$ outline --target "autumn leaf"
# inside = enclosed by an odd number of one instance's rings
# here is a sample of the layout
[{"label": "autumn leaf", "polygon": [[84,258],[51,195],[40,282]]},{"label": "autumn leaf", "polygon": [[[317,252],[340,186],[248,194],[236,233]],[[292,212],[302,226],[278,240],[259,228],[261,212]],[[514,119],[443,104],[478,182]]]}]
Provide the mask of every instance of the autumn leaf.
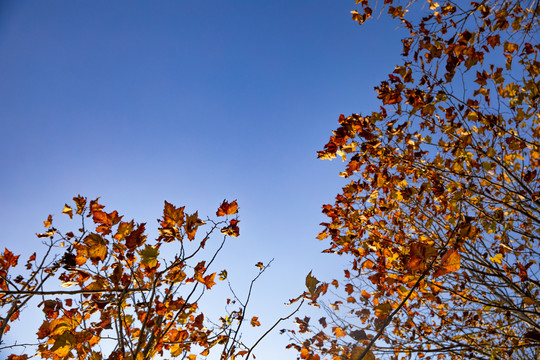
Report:
[{"label": "autumn leaf", "polygon": [[365,349],[365,347],[359,346],[355,346],[351,352],[350,359],[351,360],[376,360],[375,356],[371,350],[367,351],[366,355],[361,359],[360,356],[364,353]]},{"label": "autumn leaf", "polygon": [[237,213],[238,211],[238,205],[236,200],[235,200],[230,203],[225,200],[223,200],[223,202],[218,209],[216,213],[217,217],[228,215],[232,215]]},{"label": "autumn leaf", "polygon": [[24,354],[22,355],[18,355],[12,354],[7,357],[7,360],[26,360],[28,359],[28,355]]},{"label": "autumn leaf", "polygon": [[46,231],[48,232],[36,234],[36,235],[38,238],[42,238],[51,237],[52,238],[55,233],[56,235],[57,230],[54,228],[50,228]]},{"label": "autumn leaf", "polygon": [[137,224],[136,229],[128,233],[125,237],[125,243],[128,250],[132,251],[141,246],[146,242],[147,237],[148,236],[144,235],[145,229],[145,223],[140,223],[142,224]]},{"label": "autumn leaf", "polygon": [[84,209],[86,205],[86,198],[85,198],[80,195],[77,196],[73,198],[73,200],[75,203],[77,207],[76,214],[82,214]]},{"label": "autumn leaf", "polygon": [[178,283],[183,281],[186,277],[186,275],[181,266],[176,266],[172,268],[171,268],[169,272],[167,273],[166,277],[170,282],[174,283]]},{"label": "autumn leaf", "polygon": [[392,310],[392,306],[389,302],[385,302],[380,304],[375,307],[375,313],[377,317],[381,318],[385,318]]},{"label": "autumn leaf", "polygon": [[212,273],[212,274],[205,276],[202,283],[206,286],[207,289],[209,289],[216,284],[214,280],[215,278],[216,273]]},{"label": "autumn leaf", "polygon": [[234,237],[238,237],[239,235],[239,228],[237,225],[239,222],[239,220],[233,219],[231,219],[228,226],[224,227],[221,229],[221,233],[223,233],[226,235]]},{"label": "autumn leaf", "polygon": [[364,340],[368,339],[366,332],[363,330],[355,330],[349,333],[349,335],[354,339],[358,341]]},{"label": "autumn leaf", "polygon": [[443,256],[440,263],[432,277],[436,278],[442,276],[451,272],[454,272],[460,269],[460,257],[459,253],[456,249],[452,248],[447,251]]},{"label": "autumn leaf", "polygon": [[163,227],[176,226],[180,227],[183,225],[185,217],[184,212],[185,207],[176,207],[170,203],[169,204],[166,200],[164,205],[162,225]]},{"label": "autumn leaf", "polygon": [[[133,221],[129,222],[120,222],[118,226],[116,234],[115,233],[114,238],[118,241],[122,241],[123,240],[133,231],[134,225]],[[137,240],[135,240],[135,247],[134,245],[130,243],[132,249],[137,246]]]},{"label": "autumn leaf", "polygon": [[107,246],[108,242],[101,235],[94,233],[90,233],[84,240],[84,244],[87,245],[87,256],[91,259],[94,264],[96,264],[100,261],[104,261],[107,255],[108,251]]},{"label": "autumn leaf", "polygon": [[88,215],[87,215],[88,217],[92,216],[94,212],[99,212],[103,210],[104,208],[105,207],[98,202],[100,198],[99,197],[94,200],[91,200],[90,203],[89,208],[90,206],[90,211]]},{"label": "autumn leaf", "polygon": [[47,220],[44,221],[44,225],[47,229],[48,228],[52,225],[52,215],[48,215],[48,216]]},{"label": "autumn leaf", "polygon": [[62,211],[63,214],[67,214],[70,218],[71,220],[73,217],[73,211],[71,207],[69,207],[66,203]]},{"label": "autumn leaf", "polygon": [[150,269],[157,267],[158,263],[157,258],[159,254],[159,252],[158,248],[150,245],[145,245],[144,249],[138,252],[141,257],[141,264]]},{"label": "autumn leaf", "polygon": [[205,222],[198,218],[198,212],[196,212],[191,215],[188,215],[185,222],[184,227],[189,240],[194,240],[198,227],[205,224]]},{"label": "autumn leaf", "polygon": [[340,327],[334,327],[333,330],[332,330],[336,337],[337,338],[343,337],[347,335],[347,332],[345,331]]},{"label": "autumn leaf", "polygon": [[70,331],[66,331],[61,335],[55,338],[53,348],[52,346],[51,351],[55,353],[55,355],[61,358],[67,357],[70,352],[70,350],[74,348],[77,342],[75,337]]},{"label": "autumn leaf", "polygon": [[226,270],[222,270],[219,274],[219,280],[223,280],[222,281],[226,279],[228,274],[227,275],[227,271]]},{"label": "autumn leaf", "polygon": [[504,259],[504,255],[499,253],[500,254],[497,254],[493,257],[489,257],[489,260],[493,262],[493,263],[502,264],[502,260]]},{"label": "autumn leaf", "polygon": [[409,260],[406,266],[411,270],[422,270],[426,267],[426,262],[431,258],[437,255],[437,251],[432,245],[416,242],[411,245],[409,255]]},{"label": "autumn leaf", "polygon": [[309,293],[313,295],[316,291],[317,285],[319,282],[316,278],[311,275],[312,273],[312,271],[310,271],[306,277],[305,282],[306,286],[308,289]]},{"label": "autumn leaf", "polygon": [[252,316],[251,323],[250,321],[251,325],[251,326],[256,327],[261,325],[259,321],[258,322],[258,317],[254,316],[253,318]]},{"label": "autumn leaf", "polygon": [[14,255],[11,251],[6,248],[5,247],[4,254],[0,256],[0,269],[8,270],[10,267],[14,267],[17,266],[20,255]]}]

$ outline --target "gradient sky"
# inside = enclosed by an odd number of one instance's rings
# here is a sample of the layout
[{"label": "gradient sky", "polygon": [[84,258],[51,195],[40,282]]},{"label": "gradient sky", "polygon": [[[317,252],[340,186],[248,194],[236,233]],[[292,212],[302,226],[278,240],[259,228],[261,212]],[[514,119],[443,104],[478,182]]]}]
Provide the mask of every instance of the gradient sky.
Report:
[{"label": "gradient sky", "polygon": [[[276,260],[256,285],[251,311],[260,317],[263,330],[290,310],[282,304],[303,291],[305,275],[312,269],[321,280],[340,276],[347,259],[321,253],[326,244],[315,239],[323,219],[320,206],[331,201],[345,181],[338,176],[342,163],[316,160],[316,151],[322,149],[337,124],[338,114],[366,113],[378,107],[373,87],[394,69],[402,49],[396,23],[374,22],[361,28],[349,18],[355,1],[316,0],[232,1],[106,1],[46,0],[36,1],[4,0],[0,4],[0,117],[2,124],[0,147],[2,175],[0,181],[1,246],[29,256],[40,243],[35,237],[48,213],[59,214],[64,204],[78,193],[91,199],[101,196],[102,204],[154,229],[165,200],[211,217],[223,199],[239,199],[241,237],[230,242],[219,259],[220,267],[228,269],[231,282],[243,294],[257,270],[253,265],[258,261]],[[277,333],[263,341],[256,352],[258,360],[296,359],[296,352],[283,349],[288,340]]]}]

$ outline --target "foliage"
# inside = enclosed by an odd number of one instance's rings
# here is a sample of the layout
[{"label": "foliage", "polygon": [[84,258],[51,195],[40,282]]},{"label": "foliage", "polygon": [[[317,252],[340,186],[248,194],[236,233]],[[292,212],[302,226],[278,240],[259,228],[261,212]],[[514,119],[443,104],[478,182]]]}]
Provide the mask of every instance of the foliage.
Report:
[{"label": "foliage", "polygon": [[[299,330],[290,332],[301,359],[375,359],[423,358],[430,359],[536,359],[540,358],[540,185],[540,71],[538,35],[540,9],[538,3],[511,0],[472,2],[424,2],[409,4],[386,0],[380,16],[387,14],[401,23],[406,30],[401,64],[375,89],[381,102],[380,110],[367,115],[340,116],[339,126],[318,156],[323,159],[342,158],[347,164],[341,176],[351,179],[332,205],[323,205],[323,212],[329,218],[318,238],[331,240],[331,247],[326,252],[349,256],[353,259],[342,284],[335,279],[329,287],[336,297],[328,304],[320,298],[316,302],[326,307],[328,316],[313,324],[309,318],[297,319]],[[372,1],[363,0],[352,18],[361,24],[373,15]]]},{"label": "foliage", "polygon": [[[66,205],[62,213],[80,219],[80,229],[63,233],[54,227],[52,214],[44,222],[46,231],[36,235],[45,241],[47,251],[41,256],[35,253],[24,263],[19,263],[19,256],[6,249],[0,257],[0,307],[3,312],[0,324],[0,348],[13,350],[26,344],[4,344],[2,339],[19,315],[35,296],[43,298],[39,305],[45,318],[37,330],[37,356],[46,359],[56,360],[73,358],[95,360],[106,359],[149,359],[159,355],[194,360],[199,352],[203,357],[219,347],[222,359],[232,359],[248,355],[253,350],[239,341],[239,334],[251,292],[250,288],[247,300],[223,299],[229,310],[214,323],[207,319],[199,307],[199,300],[212,289],[218,280],[226,280],[226,269],[217,274],[209,270],[228,237],[239,236],[237,201],[221,203],[216,215],[226,220],[200,219],[197,212],[188,215],[184,207],[178,207],[166,202],[159,224],[159,236],[151,243],[145,234],[146,224],[123,220],[117,211],[107,212],[97,199],[88,203],[86,198],[77,195],[74,207]],[[9,359],[26,359],[34,355],[18,351],[19,355],[12,354]],[[216,231],[223,233],[221,242],[210,244]],[[256,316],[249,321],[253,327],[261,325]],[[259,267],[259,276],[266,269],[267,265]],[[91,227],[87,224],[88,217],[93,223]],[[64,289],[57,287],[56,278]]]}]

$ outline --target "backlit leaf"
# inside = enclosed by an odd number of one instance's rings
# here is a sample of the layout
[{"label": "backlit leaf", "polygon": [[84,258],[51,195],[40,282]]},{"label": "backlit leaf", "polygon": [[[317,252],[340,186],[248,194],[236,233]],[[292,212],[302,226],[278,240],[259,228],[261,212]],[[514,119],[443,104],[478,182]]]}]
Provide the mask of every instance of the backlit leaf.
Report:
[{"label": "backlit leaf", "polygon": [[154,268],[158,265],[157,259],[158,255],[159,257],[159,252],[158,248],[150,245],[145,245],[144,249],[138,252],[141,257],[141,264],[146,266],[148,268]]},{"label": "backlit leaf", "polygon": [[218,209],[216,213],[217,217],[221,216],[230,215],[236,214],[238,211],[238,205],[236,200],[235,200],[230,203],[225,200],[223,200],[223,202]]},{"label": "backlit leaf", "polygon": [[66,203],[62,211],[63,214],[67,214],[70,218],[71,220],[73,217],[73,211],[71,207],[69,207]]},{"label": "backlit leaf", "polygon": [[305,282],[307,288],[310,294],[314,294],[316,290],[317,286],[317,284],[320,282],[316,278],[311,275],[312,274],[311,270],[306,277]]},{"label": "backlit leaf", "polygon": [[460,269],[460,257],[459,253],[456,249],[452,248],[445,253],[441,259],[440,265],[437,268],[433,276],[435,278],[449,273],[454,272]]}]

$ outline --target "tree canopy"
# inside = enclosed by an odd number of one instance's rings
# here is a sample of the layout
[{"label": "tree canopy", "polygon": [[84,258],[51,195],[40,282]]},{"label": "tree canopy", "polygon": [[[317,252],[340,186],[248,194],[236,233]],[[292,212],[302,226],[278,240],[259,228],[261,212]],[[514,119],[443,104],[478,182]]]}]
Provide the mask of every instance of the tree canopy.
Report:
[{"label": "tree canopy", "polygon": [[[540,358],[540,72],[538,35],[540,10],[538,1],[508,0],[417,2],[357,0],[352,19],[361,25],[380,17],[393,18],[406,32],[398,65],[374,90],[381,107],[370,113],[339,116],[339,125],[318,155],[322,159],[340,158],[347,164],[340,174],[348,181],[333,203],[322,206],[327,219],[317,239],[330,243],[326,252],[351,259],[342,279],[319,282],[316,268],[306,276],[307,291],[292,301],[301,305],[305,299],[327,313],[317,321],[297,316],[298,328],[287,330],[301,360],[450,359],[504,360]],[[260,327],[259,317],[245,318],[252,287],[244,300],[233,295],[222,299],[225,310],[217,319],[209,319],[198,305],[218,281],[228,279],[226,270],[215,269],[215,260],[229,237],[239,236],[238,203],[223,200],[213,220],[165,202],[156,240],[149,241],[145,224],[126,220],[116,211],[107,212],[99,201],[77,196],[61,212],[80,223],[65,232],[54,227],[52,214],[44,220],[45,231],[36,235],[45,243],[45,251],[32,254],[26,261],[6,248],[0,255],[0,351],[10,351],[9,360],[24,360],[34,356],[54,360],[74,358],[91,360],[114,359],[145,360],[161,356],[193,360],[213,354],[228,359],[249,358],[255,345],[244,344],[239,337],[243,326]],[[35,302],[45,318],[36,325],[36,343],[6,343],[6,334],[15,326],[22,310]],[[252,284],[268,266],[258,262],[259,271]],[[281,318],[261,336],[273,330]]]},{"label": "tree canopy", "polygon": [[409,2],[385,0],[382,9],[373,1],[363,0],[351,15],[360,25],[374,17],[391,16],[406,29],[401,60],[392,72],[375,89],[381,109],[368,114],[340,115],[339,125],[318,157],[322,159],[342,158],[347,165],[340,175],[350,180],[332,204],[322,206],[328,219],[318,237],[331,243],[326,252],[349,256],[352,260],[343,280],[335,279],[328,288],[335,298],[321,297],[316,301],[327,309],[327,315],[316,322],[298,318],[299,330],[291,332],[301,359],[393,359],[410,358],[441,359],[540,359],[540,186],[540,71],[538,35],[540,8],[537,1]]},{"label": "tree canopy", "polygon": [[[240,341],[241,327],[248,322],[253,328],[261,325],[257,317],[245,318],[254,282],[268,266],[258,262],[259,273],[252,282],[246,299],[240,299],[233,293],[230,298],[223,298],[224,314],[211,320],[199,306],[200,300],[212,290],[217,281],[227,280],[227,270],[212,271],[216,257],[222,249],[227,238],[239,236],[238,203],[224,200],[216,212],[217,219],[201,219],[197,212],[191,213],[166,202],[159,224],[157,239],[150,241],[146,234],[146,224],[127,221],[115,210],[108,213],[98,199],[89,202],[82,196],[73,197],[75,206],[65,205],[62,212],[71,219],[78,218],[79,224],[76,229],[64,232],[53,226],[53,216],[49,215],[44,222],[45,231],[36,235],[45,243],[45,252],[34,253],[23,263],[19,257],[6,248],[0,256],[0,350],[14,352],[7,359],[22,360],[36,356],[45,359],[57,360],[74,358],[91,360],[110,359],[147,359],[162,356],[194,360],[199,355],[206,356],[215,351],[221,359],[234,359],[239,356],[248,356],[256,344],[248,346]],[[44,320],[34,329],[25,330],[37,332],[37,343],[5,342],[5,336],[12,326],[16,327],[19,314],[33,302],[43,311]],[[215,242],[218,233],[222,235],[221,241]]]}]

